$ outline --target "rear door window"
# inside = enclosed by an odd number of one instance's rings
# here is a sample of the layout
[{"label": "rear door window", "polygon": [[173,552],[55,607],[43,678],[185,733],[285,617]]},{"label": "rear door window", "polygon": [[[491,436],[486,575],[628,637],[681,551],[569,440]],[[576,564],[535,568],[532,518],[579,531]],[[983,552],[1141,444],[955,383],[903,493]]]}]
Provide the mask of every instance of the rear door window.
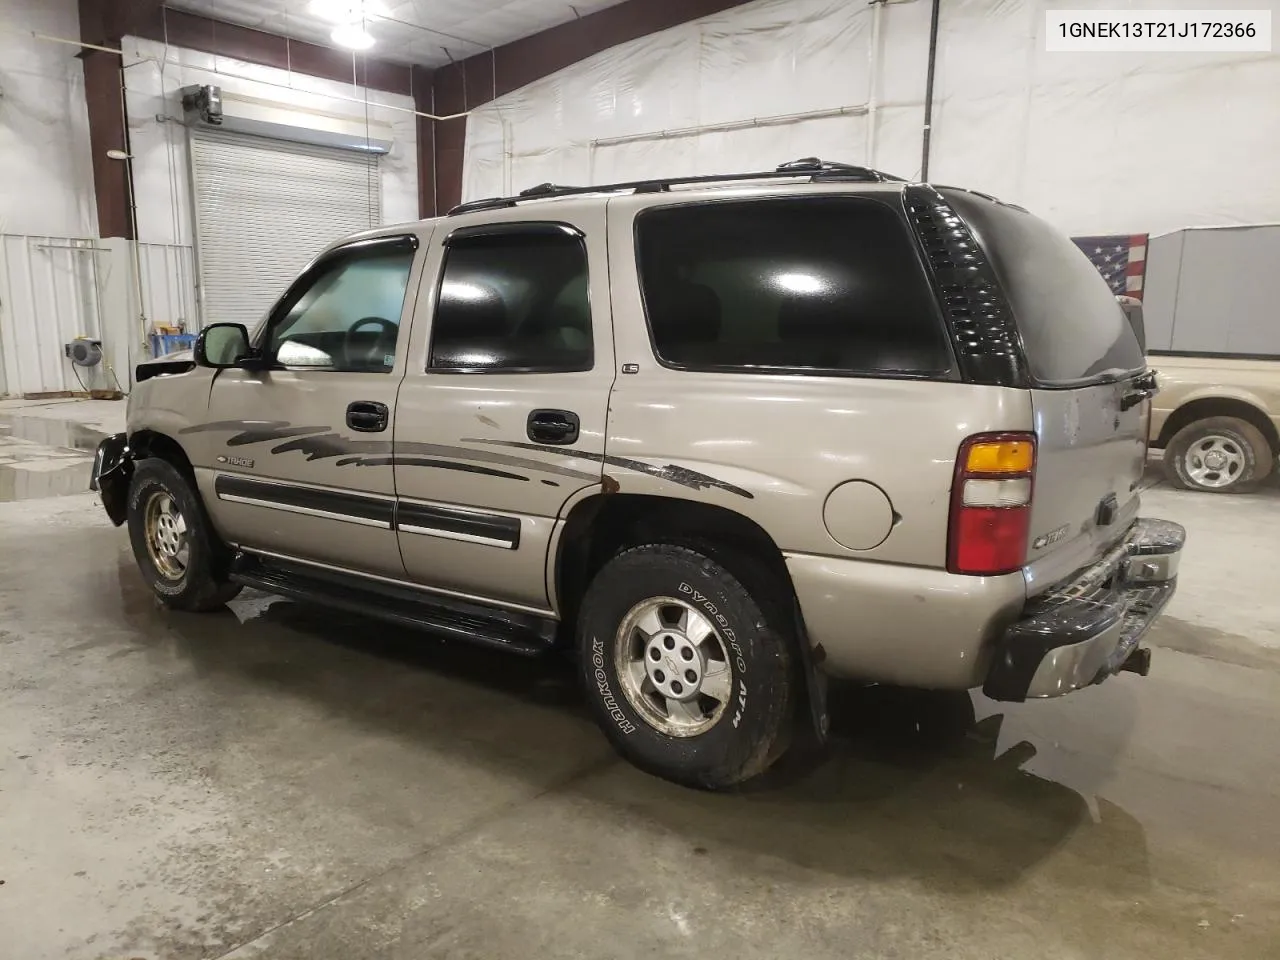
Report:
[{"label": "rear door window", "polygon": [[935,301],[901,213],[880,200],[860,197],[815,196],[799,198],[722,201],[655,207],[637,217],[638,262],[653,345],[659,361],[678,368],[711,371],[755,370],[828,374],[931,377],[951,376],[954,364]]},{"label": "rear door window", "polygon": [[1093,264],[1065,234],[1025,211],[956,190],[942,190],[943,195],[970,228],[985,251],[1008,298],[1021,337],[1029,369],[1038,386],[1069,387],[1118,378],[1146,367],[1144,354],[1118,300]]},{"label": "rear door window", "polygon": [[524,233],[517,229],[450,239],[435,314],[428,368],[433,371],[531,373],[582,371],[592,369],[594,356],[588,288],[587,249],[577,232],[556,224],[528,224]]}]

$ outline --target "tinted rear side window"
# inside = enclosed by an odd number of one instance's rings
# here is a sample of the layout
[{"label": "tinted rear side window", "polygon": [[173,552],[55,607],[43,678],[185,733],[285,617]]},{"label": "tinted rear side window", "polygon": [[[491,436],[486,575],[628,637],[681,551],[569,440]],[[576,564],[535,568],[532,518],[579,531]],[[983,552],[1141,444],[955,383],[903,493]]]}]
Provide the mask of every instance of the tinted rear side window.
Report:
[{"label": "tinted rear side window", "polygon": [[1021,337],[1030,371],[1037,384],[1053,387],[1073,386],[1122,375],[1145,367],[1145,358],[1134,333],[1111,289],[1090,261],[1069,238],[1044,221],[1028,213],[959,191],[943,190],[943,195],[969,226],[986,253],[1007,296]]},{"label": "tinted rear side window", "polygon": [[580,237],[569,233],[532,229],[527,233],[506,233],[451,239],[445,261],[433,325],[429,369],[458,371],[563,372],[590,370],[593,364],[593,342],[589,301],[587,252]]},{"label": "tinted rear side window", "polygon": [[902,376],[947,376],[954,367],[936,304],[901,215],[887,204],[869,198],[811,197],[715,202],[653,208],[637,218],[638,259],[648,319],[657,356],[668,365],[701,370],[747,370]]}]

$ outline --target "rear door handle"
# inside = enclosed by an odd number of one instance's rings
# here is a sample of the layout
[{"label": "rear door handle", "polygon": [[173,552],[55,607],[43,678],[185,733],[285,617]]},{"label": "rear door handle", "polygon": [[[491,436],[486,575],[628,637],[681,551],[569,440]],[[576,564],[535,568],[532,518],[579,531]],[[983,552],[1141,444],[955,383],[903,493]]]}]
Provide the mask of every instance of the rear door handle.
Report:
[{"label": "rear door handle", "polygon": [[527,423],[527,434],[530,440],[541,443],[556,445],[570,445],[578,440],[580,432],[580,420],[577,414],[566,410],[541,409],[530,412]]},{"label": "rear door handle", "polygon": [[362,432],[380,432],[386,430],[389,422],[389,407],[384,403],[369,401],[356,401],[349,404],[346,413],[346,425],[351,429]]}]

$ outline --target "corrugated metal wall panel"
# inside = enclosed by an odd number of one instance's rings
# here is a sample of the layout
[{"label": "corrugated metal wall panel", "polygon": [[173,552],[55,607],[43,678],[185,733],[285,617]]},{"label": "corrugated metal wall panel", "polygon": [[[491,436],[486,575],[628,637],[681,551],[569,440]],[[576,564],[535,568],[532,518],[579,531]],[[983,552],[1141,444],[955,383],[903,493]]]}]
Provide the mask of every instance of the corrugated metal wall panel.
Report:
[{"label": "corrugated metal wall panel", "polygon": [[139,244],[142,267],[142,284],[145,316],[150,323],[182,327],[189,332],[197,332],[200,328],[196,299],[194,252],[191,246],[153,243]]},{"label": "corrugated metal wall panel", "polygon": [[[25,395],[82,389],[71,363],[64,357],[63,344],[81,335],[105,340],[101,294],[102,272],[110,267],[111,251],[94,239],[0,234],[0,338],[6,390],[12,394]],[[108,374],[102,367],[79,370],[85,389],[108,388]]]},{"label": "corrugated metal wall panel", "polygon": [[[26,395],[90,389],[130,389],[132,365],[146,356],[146,337],[153,324],[182,325],[191,333],[199,330],[194,252],[190,245],[140,244],[144,324],[138,310],[131,244],[127,240],[10,235],[0,235],[0,395]],[[73,368],[63,353],[63,345],[80,334],[103,341],[104,363],[94,368]],[[75,378],[79,371],[84,387]]]}]

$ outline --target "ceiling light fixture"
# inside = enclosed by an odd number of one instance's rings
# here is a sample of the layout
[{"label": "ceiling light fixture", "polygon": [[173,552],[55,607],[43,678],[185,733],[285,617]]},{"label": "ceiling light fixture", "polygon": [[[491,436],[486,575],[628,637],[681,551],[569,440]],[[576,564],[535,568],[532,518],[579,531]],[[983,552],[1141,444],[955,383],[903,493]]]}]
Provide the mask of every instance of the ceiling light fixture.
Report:
[{"label": "ceiling light fixture", "polygon": [[356,6],[348,0],[311,0],[308,6],[308,12],[317,17],[335,24],[346,22],[351,19]]},{"label": "ceiling light fixture", "polygon": [[360,23],[339,25],[330,34],[331,39],[336,45],[353,50],[367,50],[375,44],[375,38],[366,31]]},{"label": "ceiling light fixture", "polygon": [[369,18],[386,16],[385,8],[374,0],[311,0],[307,10],[313,15],[334,24],[353,24]]}]

